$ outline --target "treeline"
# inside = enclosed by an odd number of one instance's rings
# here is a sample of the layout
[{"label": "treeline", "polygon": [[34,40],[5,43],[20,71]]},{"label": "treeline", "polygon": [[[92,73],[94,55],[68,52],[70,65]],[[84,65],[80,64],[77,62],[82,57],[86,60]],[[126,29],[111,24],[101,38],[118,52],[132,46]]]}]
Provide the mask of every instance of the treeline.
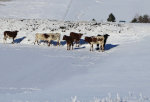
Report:
[{"label": "treeline", "polygon": [[133,23],[150,23],[150,16],[146,14],[144,15],[142,17],[142,15],[134,17],[132,21],[130,22]]},{"label": "treeline", "polygon": [[[150,16],[146,14],[144,15],[137,15],[129,22],[134,23],[150,23]],[[113,13],[110,13],[107,19],[108,22],[116,22],[116,19]],[[92,21],[97,21],[94,19],[92,19]],[[127,22],[123,20],[124,21],[118,21],[121,22]]]}]

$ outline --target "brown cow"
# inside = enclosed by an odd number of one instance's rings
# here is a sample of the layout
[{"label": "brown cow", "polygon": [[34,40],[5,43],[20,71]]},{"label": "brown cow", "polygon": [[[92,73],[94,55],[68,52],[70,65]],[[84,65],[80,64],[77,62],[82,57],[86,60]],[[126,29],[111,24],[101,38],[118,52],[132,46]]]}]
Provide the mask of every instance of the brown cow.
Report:
[{"label": "brown cow", "polygon": [[13,42],[14,44],[14,40],[17,35],[18,31],[17,30],[15,31],[4,31],[4,36],[3,40],[5,44],[7,39],[8,38],[12,38],[13,40],[12,44]]},{"label": "brown cow", "polygon": [[[85,37],[85,41],[89,43],[91,45],[90,50],[91,51],[93,51],[93,45],[95,44],[99,44],[101,46],[101,50],[104,51],[104,45],[103,47],[104,43],[104,36],[93,36],[89,37]],[[100,50],[99,49],[99,51],[100,51]]]},{"label": "brown cow", "polygon": [[77,43],[79,48],[79,42],[83,34],[80,33],[70,32],[70,35],[73,39],[76,44],[76,48],[77,47]]},{"label": "brown cow", "polygon": [[72,51],[73,49],[73,41],[74,41],[72,37],[70,36],[64,35],[63,38],[63,40],[66,40],[67,46],[67,50],[71,50],[70,49],[72,45]]}]

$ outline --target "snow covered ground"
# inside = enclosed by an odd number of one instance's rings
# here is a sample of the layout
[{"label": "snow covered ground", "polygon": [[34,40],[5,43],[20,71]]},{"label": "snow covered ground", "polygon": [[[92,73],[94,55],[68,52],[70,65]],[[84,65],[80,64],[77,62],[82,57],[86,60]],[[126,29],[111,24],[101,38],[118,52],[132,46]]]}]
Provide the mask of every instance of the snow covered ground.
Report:
[{"label": "snow covered ground", "polygon": [[[134,24],[122,23],[118,24],[116,23],[112,23],[102,22],[95,26],[95,22],[70,22],[54,21],[46,19],[45,20],[35,19],[0,19],[0,78],[0,102],[149,102],[150,100],[150,78],[149,80],[150,75],[149,62],[150,58],[149,51],[150,53],[150,48],[149,44],[150,40],[150,24]],[[59,32],[63,35],[69,35],[70,31],[81,32],[85,35],[81,38],[84,39],[85,36],[90,36],[100,34],[109,34],[110,36],[108,39],[105,52],[97,52],[99,51],[89,52],[89,44],[82,43],[81,48],[73,48],[75,49],[67,52],[64,41],[60,41],[63,45],[59,47],[53,45],[49,47],[44,43],[40,45],[33,45],[34,40],[36,32]],[[8,44],[3,44],[3,32],[6,30],[20,30],[14,44],[10,44],[11,40],[8,40]],[[64,31],[64,29],[60,29],[61,26],[68,28]],[[75,25],[72,29],[69,25]]]}]

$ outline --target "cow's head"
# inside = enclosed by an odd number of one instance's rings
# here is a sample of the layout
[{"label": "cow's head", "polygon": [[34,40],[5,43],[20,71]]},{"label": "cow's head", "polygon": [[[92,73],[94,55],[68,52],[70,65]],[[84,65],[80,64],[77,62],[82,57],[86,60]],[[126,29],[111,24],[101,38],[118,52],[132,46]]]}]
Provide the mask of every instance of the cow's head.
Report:
[{"label": "cow's head", "polygon": [[16,30],[14,31],[17,33],[20,31]]},{"label": "cow's head", "polygon": [[63,40],[66,40],[66,37],[68,36],[64,35],[63,38]]},{"label": "cow's head", "polygon": [[99,34],[98,34],[97,36],[103,36]]},{"label": "cow's head", "polygon": [[84,34],[80,33],[80,37],[81,36]]},{"label": "cow's head", "polygon": [[81,38],[83,34],[80,33],[79,35],[80,37]]},{"label": "cow's head", "polygon": [[92,39],[91,37],[85,37],[84,41],[89,43],[93,40]]},{"label": "cow's head", "polygon": [[104,37],[107,37],[111,35],[105,34],[104,33]]},{"label": "cow's head", "polygon": [[105,42],[107,39],[110,35],[106,34],[105,34],[104,35]]}]

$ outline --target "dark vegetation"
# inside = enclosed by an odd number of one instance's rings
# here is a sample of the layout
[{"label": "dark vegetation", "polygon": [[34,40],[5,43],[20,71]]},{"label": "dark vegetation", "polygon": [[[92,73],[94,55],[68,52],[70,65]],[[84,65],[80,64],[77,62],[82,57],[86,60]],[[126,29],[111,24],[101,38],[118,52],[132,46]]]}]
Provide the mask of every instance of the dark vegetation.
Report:
[{"label": "dark vegetation", "polygon": [[150,23],[150,16],[146,14],[144,15],[137,16],[132,19],[131,23]]}]

